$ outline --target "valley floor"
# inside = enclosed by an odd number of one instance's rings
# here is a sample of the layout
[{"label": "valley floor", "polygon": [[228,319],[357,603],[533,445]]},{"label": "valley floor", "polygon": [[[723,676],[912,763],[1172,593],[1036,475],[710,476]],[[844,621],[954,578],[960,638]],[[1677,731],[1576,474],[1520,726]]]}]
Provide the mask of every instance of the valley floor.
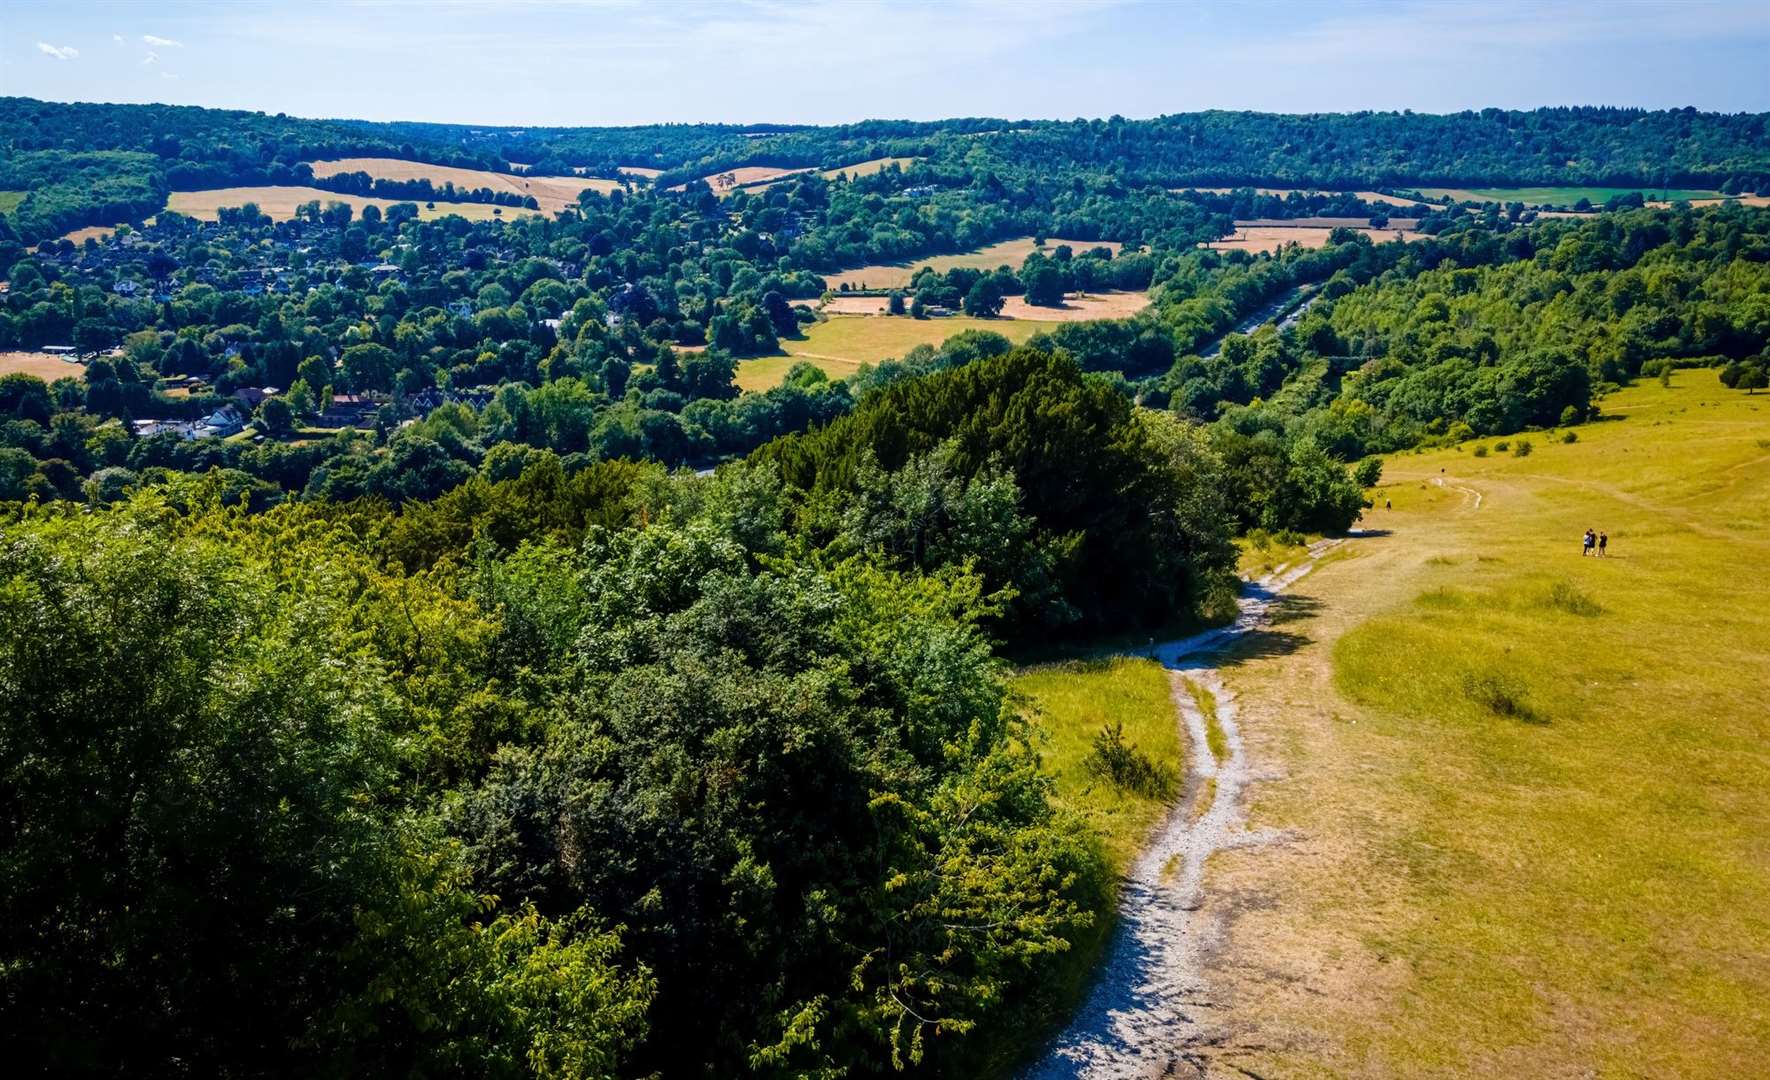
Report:
[{"label": "valley floor", "polygon": [[[1278,602],[1269,624],[1234,644],[1217,668],[1225,692],[1234,695],[1252,783],[1244,796],[1246,825],[1278,841],[1223,849],[1209,858],[1196,916],[1208,947],[1200,993],[1187,1002],[1184,1045],[1165,1049],[1177,1076],[1744,1076],[1770,1050],[1770,712],[1770,398],[1724,390],[1712,371],[1687,371],[1606,399],[1606,420],[1577,429],[1577,443],[1537,432],[1529,457],[1486,444],[1394,458],[1363,525],[1374,534],[1350,541]],[[1582,558],[1578,541],[1587,526],[1609,533],[1608,558]]]}]

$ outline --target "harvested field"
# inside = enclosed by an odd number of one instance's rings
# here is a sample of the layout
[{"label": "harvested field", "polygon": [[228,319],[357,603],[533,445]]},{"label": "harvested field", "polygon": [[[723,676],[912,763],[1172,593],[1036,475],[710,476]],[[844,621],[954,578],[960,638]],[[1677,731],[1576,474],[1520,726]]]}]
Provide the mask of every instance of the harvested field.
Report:
[{"label": "harvested field", "polygon": [[[1058,322],[1124,318],[1132,316],[1149,305],[1147,292],[1102,292],[1068,294],[1062,307],[1055,308],[1030,305],[1021,297],[1007,297],[999,317],[1003,320]],[[827,299],[820,308],[823,314],[831,316],[886,316],[888,309],[889,298],[880,296],[851,296],[835,295]]]},{"label": "harvested field", "polygon": [[1755,207],[1770,207],[1770,195],[1743,195],[1724,198],[1698,199],[1690,200],[1693,206],[1698,207],[1719,205],[1726,202],[1736,202],[1746,206]]},{"label": "harvested field", "polygon": [[888,312],[889,298],[882,296],[837,296],[830,297],[819,309],[827,315],[884,315]]},{"label": "harvested field", "polygon": [[402,159],[365,157],[312,162],[312,170],[317,179],[342,173],[363,172],[374,178],[401,181],[424,179],[439,187],[452,182],[456,188],[472,190],[483,188],[535,198],[544,212],[550,215],[577,203],[578,194],[588,188],[604,193],[620,188],[619,182],[603,179],[518,175],[430,164]]},{"label": "harvested field", "polygon": [[1102,292],[1068,294],[1062,307],[1055,308],[1030,305],[1020,296],[1006,298],[1001,314],[1001,318],[1019,321],[1048,322],[1061,322],[1128,318],[1148,307],[1150,301],[1147,292],[1127,292],[1108,291]]},{"label": "harvested field", "polygon": [[84,364],[64,358],[58,354],[24,351],[0,352],[0,375],[20,373],[36,376],[46,382],[51,382],[64,377],[84,378]]},{"label": "harvested field", "polygon": [[[349,204],[359,213],[364,206],[375,205],[383,210],[404,200],[345,195],[305,186],[257,186],[174,192],[169,197],[167,209],[205,220],[216,220],[220,208],[241,206],[248,202],[255,203],[262,212],[277,220],[293,219],[297,207],[316,199],[323,206],[334,201]],[[536,211],[515,207],[499,207],[492,204],[437,202],[432,210],[423,202],[417,202],[420,218],[427,220],[456,215],[472,220],[490,220],[536,214]]]},{"label": "harvested field", "polygon": [[617,171],[623,174],[648,179],[654,179],[662,173],[661,169],[639,166],[618,166]]},{"label": "harvested field", "polygon": [[[1273,252],[1287,244],[1298,244],[1306,248],[1315,248],[1325,246],[1332,230],[1327,228],[1313,228],[1258,226],[1237,229],[1230,237],[1200,245],[1214,250],[1225,251]],[[1367,227],[1354,230],[1369,236],[1376,243],[1396,240],[1409,241],[1422,235],[1416,232],[1396,229],[1375,230]]]},{"label": "harvested field", "polygon": [[[846,284],[851,288],[891,289],[907,286],[914,271],[925,265],[943,272],[958,266],[989,270],[1005,265],[1016,269],[1035,249],[1032,236],[998,242],[974,252],[933,256],[903,264],[877,264],[824,275],[827,287],[834,292]],[[1044,249],[1048,254],[1061,245],[1069,245],[1076,254],[1096,247],[1105,247],[1117,254],[1121,246],[1115,242],[1054,239],[1048,239]]]},{"label": "harvested field", "polygon": [[[1340,227],[1353,228],[1369,228],[1369,219],[1365,217],[1339,217],[1314,216],[1308,217],[1273,219],[1269,218],[1237,220],[1234,224],[1239,228],[1263,227],[1331,229]],[[1418,219],[1393,217],[1385,230],[1415,231],[1418,224]]]},{"label": "harvested field", "polygon": [[924,319],[902,317],[839,316],[805,327],[803,339],[781,341],[782,355],[740,361],[737,370],[737,383],[741,390],[762,390],[778,385],[785,373],[799,360],[810,361],[836,379],[855,372],[861,365],[901,357],[918,344],[937,345],[966,330],[980,330],[998,333],[1019,345],[1051,323],[1022,319],[980,319],[961,316]]},{"label": "harvested field", "polygon": [[918,160],[913,157],[886,157],[861,162],[834,169],[825,170],[820,174],[826,179],[833,179],[840,175],[846,174],[850,179],[871,175],[883,171],[893,165],[906,169]]},{"label": "harvested field", "polygon": [[[1254,187],[1256,194],[1284,197],[1293,192],[1305,194],[1323,194],[1327,195],[1350,194],[1368,203],[1378,203],[1406,207],[1419,205],[1418,201],[1372,191],[1356,191],[1344,192],[1311,188],[1288,188]],[[1228,194],[1241,189],[1228,187],[1170,188],[1173,193],[1181,193],[1191,190],[1203,193]]]},{"label": "harvested field", "polygon": [[78,245],[83,244],[85,240],[90,239],[104,240],[112,235],[119,226],[114,224],[89,226],[73,230],[65,234],[62,238]]}]

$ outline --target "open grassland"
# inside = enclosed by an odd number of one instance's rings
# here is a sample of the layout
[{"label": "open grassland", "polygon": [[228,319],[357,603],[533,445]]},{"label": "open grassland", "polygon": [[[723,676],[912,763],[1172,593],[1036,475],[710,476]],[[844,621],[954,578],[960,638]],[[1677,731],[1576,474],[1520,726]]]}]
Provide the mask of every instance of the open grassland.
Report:
[{"label": "open grassland", "polygon": [[[1225,251],[1241,250],[1255,253],[1276,251],[1288,244],[1296,244],[1307,249],[1325,247],[1333,229],[1317,227],[1248,225],[1236,228],[1230,236],[1200,245],[1214,250]],[[1422,234],[1406,229],[1374,229],[1363,227],[1353,230],[1368,236],[1375,244],[1397,240],[1405,242],[1415,239]]]},{"label": "open grassland", "polygon": [[1613,197],[1639,191],[1649,200],[1680,200],[1718,198],[1721,194],[1715,190],[1630,187],[1549,187],[1475,188],[1422,188],[1420,193],[1432,198],[1479,202],[1521,202],[1527,205],[1571,206],[1583,197],[1599,207]]},{"label": "open grassland", "polygon": [[65,376],[83,380],[85,372],[84,365],[64,359],[59,355],[38,352],[20,351],[0,352],[0,375],[20,373],[36,376],[46,382],[52,382]]},{"label": "open grassland", "polygon": [[399,181],[427,179],[436,187],[452,182],[457,189],[476,190],[481,188],[535,198],[542,211],[550,216],[577,203],[579,193],[588,188],[605,194],[620,187],[617,181],[582,177],[530,176],[437,165],[403,159],[365,157],[313,162],[311,166],[316,179],[341,173],[364,172],[374,178]]},{"label": "open grassland", "polygon": [[[1252,761],[1284,779],[1253,789],[1251,825],[1286,830],[1283,845],[1221,853],[1210,867],[1209,903],[1229,930],[1210,977],[1230,1034],[1212,1054],[1222,1063],[1261,1076],[1738,1076],[1758,1073],[1770,1047],[1770,707],[1770,591],[1761,570],[1770,554],[1770,398],[1723,390],[1712,371],[1685,371],[1605,400],[1606,421],[1579,427],[1575,444],[1537,432],[1528,458],[1497,450],[1499,440],[1393,459],[1365,524],[1376,529],[1288,593],[1273,626],[1231,658],[1223,676],[1238,693]],[[1609,558],[1581,558],[1578,539],[1587,526],[1609,533]]]},{"label": "open grassland", "polygon": [[782,351],[787,354],[742,361],[737,366],[737,385],[743,390],[765,390],[777,385],[793,363],[802,360],[813,363],[833,378],[846,377],[862,365],[901,357],[917,344],[937,345],[965,330],[984,330],[998,333],[1019,345],[1050,324],[1027,320],[981,319],[959,316],[918,320],[907,317],[839,316],[805,326],[803,338],[781,341]]},{"label": "open grassland", "polygon": [[[340,194],[306,186],[260,186],[171,192],[166,209],[206,220],[217,220],[220,208],[236,208],[248,203],[255,203],[262,212],[276,220],[292,220],[298,207],[315,199],[323,206],[335,202],[348,203],[359,215],[364,206],[375,205],[384,211],[398,202],[408,201]],[[491,204],[436,202],[433,209],[421,201],[417,203],[420,218],[426,220],[455,215],[478,221],[530,215],[538,212],[517,207],[499,207]]]},{"label": "open grassland", "polygon": [[[824,275],[827,286],[832,291],[838,290],[845,284],[854,289],[893,289],[907,286],[915,270],[927,265],[941,272],[958,267],[992,270],[1004,265],[1017,269],[1036,248],[1033,237],[1022,237],[999,242],[972,252],[934,256],[903,264],[878,264]],[[1043,250],[1047,255],[1061,245],[1068,245],[1077,253],[1103,246],[1117,254],[1122,246],[1115,242],[1048,239]]]},{"label": "open grassland", "polygon": [[[1310,188],[1289,188],[1255,187],[1256,194],[1284,197],[1293,192],[1299,192],[1306,195],[1317,194],[1335,195],[1350,194],[1368,203],[1377,203],[1407,207],[1418,205],[1418,201],[1367,190],[1344,192]],[[1208,188],[1183,188],[1169,189],[1176,194],[1189,190],[1197,191],[1203,193],[1228,194],[1240,189],[1225,187],[1210,187]]]}]

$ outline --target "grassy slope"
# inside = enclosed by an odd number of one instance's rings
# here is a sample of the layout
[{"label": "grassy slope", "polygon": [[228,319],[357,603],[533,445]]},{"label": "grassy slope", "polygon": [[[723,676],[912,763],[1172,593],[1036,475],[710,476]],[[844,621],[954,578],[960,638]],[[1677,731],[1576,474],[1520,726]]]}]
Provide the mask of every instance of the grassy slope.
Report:
[{"label": "grassy slope", "polygon": [[[1240,1034],[1221,1055],[1262,1075],[1746,1075],[1770,1053],[1770,698],[1770,595],[1761,570],[1770,551],[1770,398],[1723,391],[1710,371],[1693,371],[1607,399],[1609,422],[1584,427],[1572,446],[1535,435],[1532,456],[1444,451],[1396,458],[1368,524],[1388,530],[1303,582],[1291,609],[1260,650],[1225,673],[1240,691],[1255,758],[1288,777],[1255,790],[1253,823],[1292,829],[1301,840],[1272,852],[1229,852],[1212,865],[1217,901],[1238,909],[1218,979]],[[1581,559],[1576,542],[1587,525],[1610,532],[1612,559]],[[1488,687],[1516,696],[1524,715],[1506,716],[1482,703]],[[1457,484],[1483,493],[1479,510]],[[1578,614],[1582,595],[1601,610]]]},{"label": "grassy slope", "polygon": [[16,210],[28,193],[24,191],[8,190],[0,190],[0,215],[10,214]]}]

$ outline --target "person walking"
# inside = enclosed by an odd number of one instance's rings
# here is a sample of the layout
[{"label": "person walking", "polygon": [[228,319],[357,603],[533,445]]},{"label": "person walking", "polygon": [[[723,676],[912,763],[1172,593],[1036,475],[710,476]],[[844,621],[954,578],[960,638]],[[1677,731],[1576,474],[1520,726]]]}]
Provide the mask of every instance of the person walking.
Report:
[{"label": "person walking", "polygon": [[1582,557],[1594,554],[1595,538],[1595,534],[1593,530],[1589,528],[1585,531],[1582,541]]},{"label": "person walking", "polygon": [[1598,537],[1597,544],[1597,553],[1598,557],[1605,557],[1606,550],[1608,539],[1606,533],[1601,532]]}]

